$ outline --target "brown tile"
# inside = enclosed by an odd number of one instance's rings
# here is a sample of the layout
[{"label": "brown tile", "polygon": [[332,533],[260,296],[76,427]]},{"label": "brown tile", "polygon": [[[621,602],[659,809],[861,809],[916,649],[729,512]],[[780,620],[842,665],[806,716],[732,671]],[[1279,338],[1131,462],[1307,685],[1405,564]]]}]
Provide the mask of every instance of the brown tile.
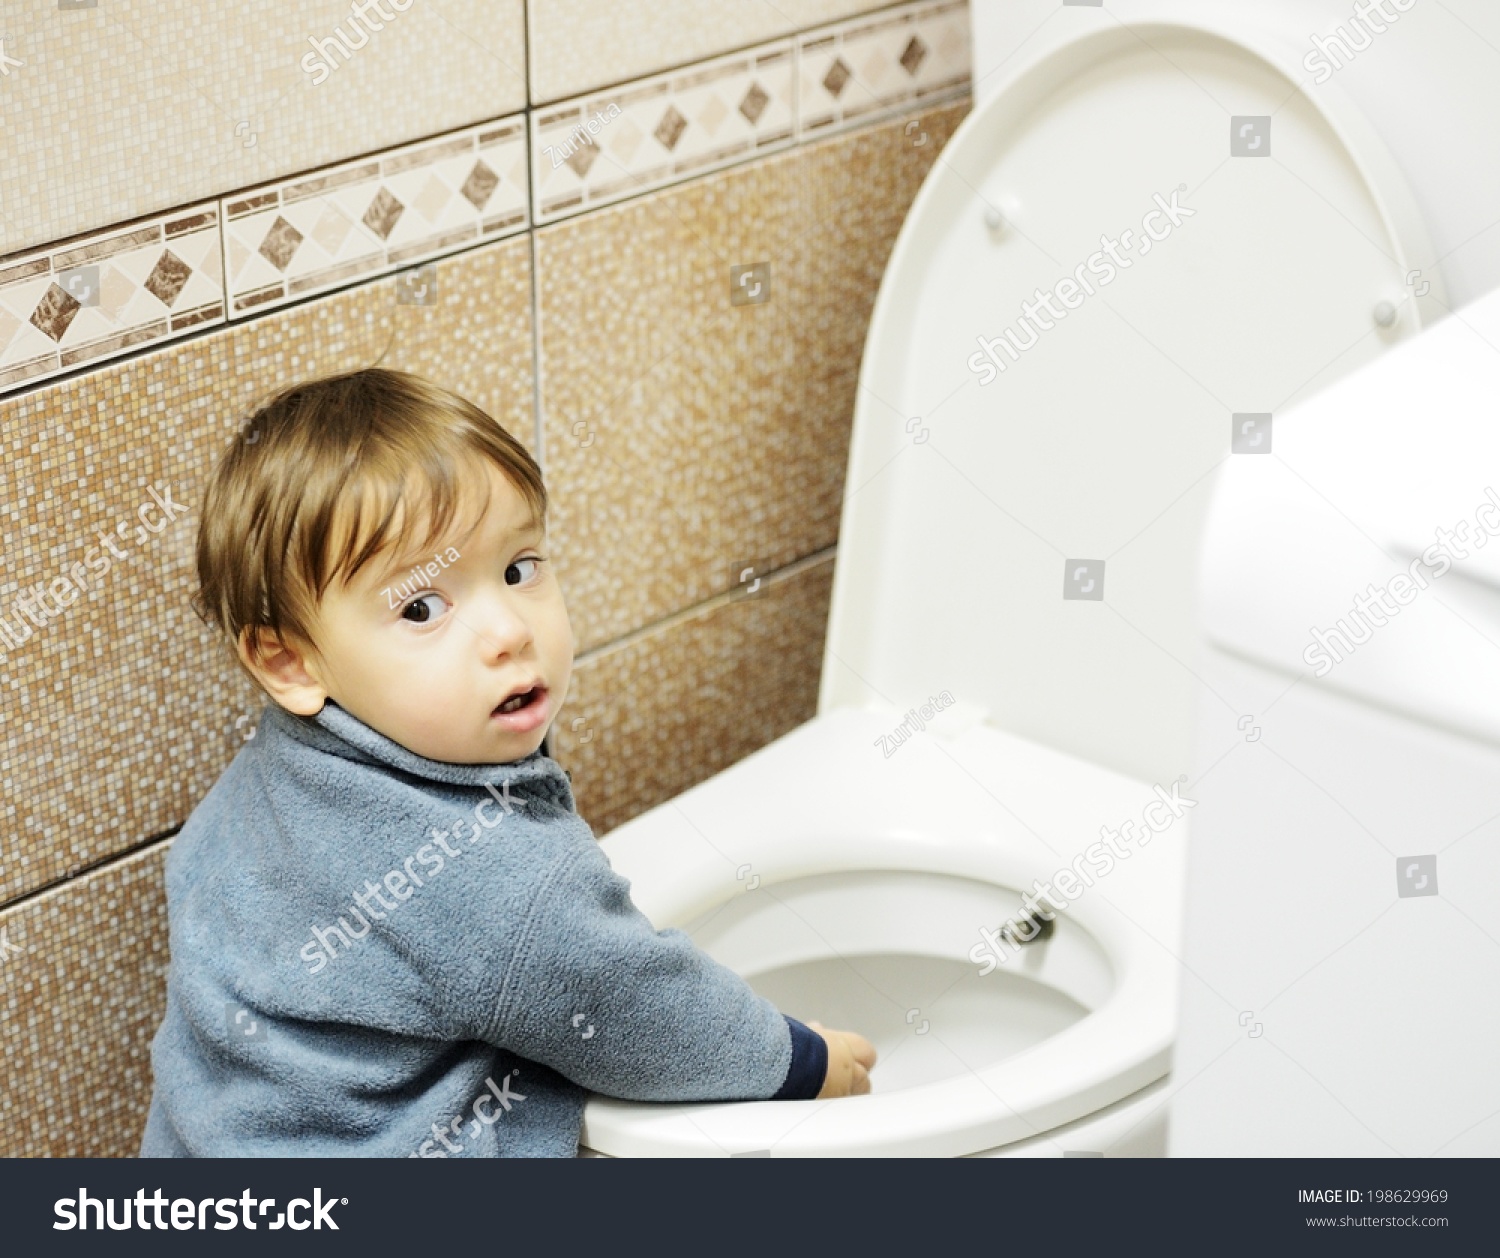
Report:
[{"label": "brown tile", "polygon": [[579,661],[566,704],[554,728],[555,754],[571,773],[579,810],[597,836],[718,772],[814,716],[834,565],[830,556],[789,574],[773,578],[760,594],[712,603],[670,624]]},{"label": "brown tile", "polygon": [[0,1051],[7,1075],[0,1091],[0,1157],[130,1157],[137,1152],[152,1089],[149,1046],[164,1012],[168,944],[163,872],[164,843],[61,886],[0,915],[4,943],[0,960]]},{"label": "brown tile", "polygon": [[[914,146],[901,121],[844,135],[537,231],[541,381],[547,475],[554,499],[553,544],[581,649],[597,646],[728,588],[733,566],[746,561],[780,566],[834,544],[860,357],[874,296],[899,226],[926,171],[968,106],[966,100],[919,116],[928,142]],[[731,305],[730,267],[769,262],[769,300]]]},{"label": "brown tile", "polygon": [[303,238],[302,234],[283,218],[278,217],[260,246],[260,252],[277,268],[284,271]]},{"label": "brown tile", "polygon": [[145,287],[165,305],[171,307],[188,279],[191,272],[189,267],[169,250],[165,250],[145,282]]},{"label": "brown tile", "polygon": [[30,317],[30,322],[55,341],[60,341],[81,306],[79,302],[54,283],[46,291]]},{"label": "brown tile", "polygon": [[199,503],[210,469],[257,397],[295,379],[374,363],[386,349],[383,364],[424,374],[474,400],[529,446],[534,445],[529,243],[521,237],[438,262],[436,305],[398,305],[392,278],[278,312],[17,398],[0,400],[0,552],[0,613],[9,613],[17,590],[49,582],[86,554],[98,530],[133,526],[153,484],[190,510],[156,535],[116,543],[126,555],[54,621],[0,659],[0,904],[182,823],[243,739],[260,699],[189,609]]},{"label": "brown tile", "polygon": [[[0,404],[0,458],[8,490],[0,507],[0,543],[7,557],[0,593],[6,624],[16,626],[15,599],[34,585],[48,587],[81,562],[87,593],[61,591],[69,605],[0,658],[0,779],[7,785],[0,806],[0,900],[11,898],[169,827],[172,818],[155,801],[167,788],[162,708],[161,643],[168,602],[151,550],[163,540],[134,534],[153,461],[131,435],[147,399],[126,393],[102,422],[75,396],[69,406],[47,407],[14,424],[15,404]],[[122,557],[116,559],[97,539],[105,531]]]}]

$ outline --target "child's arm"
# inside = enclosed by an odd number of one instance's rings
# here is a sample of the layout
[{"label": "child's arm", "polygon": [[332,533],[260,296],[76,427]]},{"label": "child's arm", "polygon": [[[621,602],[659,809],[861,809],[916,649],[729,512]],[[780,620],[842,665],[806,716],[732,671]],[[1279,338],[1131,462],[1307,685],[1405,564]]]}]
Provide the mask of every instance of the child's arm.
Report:
[{"label": "child's arm", "polygon": [[666,1101],[742,1099],[801,1099],[866,1091],[875,1049],[860,1035],[809,1028],[781,1014],[740,977],[702,952],[681,930],[656,931],[628,897],[628,882],[613,871],[597,846],[590,843],[556,866],[529,913],[520,951],[505,980],[486,1039],[553,1068],[588,1089],[624,1099]]}]

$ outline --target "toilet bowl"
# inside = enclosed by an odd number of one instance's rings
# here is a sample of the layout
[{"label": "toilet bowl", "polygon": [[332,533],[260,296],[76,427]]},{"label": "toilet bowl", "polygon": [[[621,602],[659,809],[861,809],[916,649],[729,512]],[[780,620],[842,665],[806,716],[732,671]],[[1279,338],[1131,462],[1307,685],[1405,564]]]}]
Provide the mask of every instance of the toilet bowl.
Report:
[{"label": "toilet bowl", "polygon": [[[1431,256],[1414,200],[1372,129],[1332,88],[1296,90],[1291,58],[1262,32],[1204,25],[1190,0],[1158,0],[1140,22],[1102,21],[1094,8],[1066,7],[996,73],[1000,85],[954,134],[915,200],[881,284],[862,361],[817,717],[734,766],[618,828],[600,842],[654,926],[680,928],[791,1015],[866,1033],[880,1050],[870,1095],[830,1101],[665,1105],[590,1098],[581,1144],[605,1156],[1046,1156],[1164,1152],[1163,1089],[1173,1045],[1192,764],[1194,563],[1214,467],[1228,455],[1236,414],[1275,412],[1414,334],[1444,294],[1433,272],[1421,299],[1405,280]],[[1023,945],[997,933],[1046,884],[1052,931]],[[1101,247],[1101,231],[1132,254],[1110,281],[1062,291]],[[1002,346],[997,340],[1043,289],[1068,311]],[[1242,136],[1230,120],[1260,119]]]},{"label": "toilet bowl", "polygon": [[[871,748],[900,714],[847,708],[829,711],[660,808],[628,822],[601,841],[613,867],[632,882],[631,897],[658,928],[676,926],[792,1016],[861,1030],[880,1053],[870,1096],[831,1101],[643,1105],[595,1097],[587,1105],[583,1144],[615,1156],[727,1155],[772,1150],[775,1155],[969,1155],[1042,1134],[1130,1097],[1161,1078],[1167,1068],[1175,999],[1177,934],[1186,826],[1180,819],[1071,900],[1047,940],[999,950],[1004,960],[987,968],[981,928],[998,926],[1018,912],[1022,892],[1051,879],[1097,839],[1099,826],[1138,817],[1156,796],[1148,785],[956,714],[886,761]],[[994,797],[1006,800],[1007,811],[984,806]]]}]

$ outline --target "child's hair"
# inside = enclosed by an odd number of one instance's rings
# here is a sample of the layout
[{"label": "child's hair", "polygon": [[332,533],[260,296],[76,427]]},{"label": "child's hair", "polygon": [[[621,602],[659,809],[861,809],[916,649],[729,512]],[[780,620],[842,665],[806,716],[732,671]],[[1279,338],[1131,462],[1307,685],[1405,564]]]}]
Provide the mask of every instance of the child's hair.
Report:
[{"label": "child's hair", "polygon": [[[472,482],[478,459],[496,465],[528,502],[535,522],[545,521],[547,500],[540,469],[527,451],[484,411],[453,392],[410,373],[373,367],[307,381],[285,389],[256,409],[215,470],[203,504],[196,555],[199,589],[191,601],[198,616],[238,643],[247,630],[261,627],[314,644],[311,628],[318,605],[334,579],[347,582],[378,552],[423,550],[449,530],[466,479]],[[256,634],[247,645],[256,654]]]}]

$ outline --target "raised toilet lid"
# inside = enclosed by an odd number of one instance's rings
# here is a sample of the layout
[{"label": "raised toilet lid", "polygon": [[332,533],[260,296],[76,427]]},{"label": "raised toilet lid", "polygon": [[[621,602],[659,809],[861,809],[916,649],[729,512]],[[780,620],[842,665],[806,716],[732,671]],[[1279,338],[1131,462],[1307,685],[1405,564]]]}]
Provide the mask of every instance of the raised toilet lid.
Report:
[{"label": "raised toilet lid", "polygon": [[[1189,767],[1193,560],[1212,471],[1228,455],[1232,412],[1275,412],[1419,329],[1421,318],[1404,278],[1428,256],[1420,221],[1395,166],[1358,116],[1322,88],[1316,106],[1267,60],[1208,31],[1161,24],[1093,30],[1064,21],[1046,25],[985,107],[967,118],[937,161],[899,237],[877,301],[862,366],[818,719],[604,840],[639,904],[658,925],[682,923],[743,889],[733,871],[745,862],[774,876],[891,868],[988,876],[1002,886],[1057,867],[1056,851],[1028,851],[1026,828],[1003,821],[987,842],[975,783],[1034,821],[1056,822],[1088,800],[1066,840],[1084,844]],[[970,1153],[1089,1115],[1162,1076],[1173,1039],[1182,839],[1164,839],[1071,913],[1118,966],[1114,996],[1090,1016],[1022,1054],[966,1076],[884,1096],[820,1103],[658,1106],[591,1098],[584,1133],[606,1152]],[[969,365],[978,343],[1016,325],[1023,300],[1086,267],[1104,232],[1118,240],[1172,195],[1193,213],[1149,246],[1126,245],[1131,261],[984,386]],[[898,791],[870,740],[898,714],[943,690],[988,719],[943,748],[920,738],[901,750],[903,779],[917,774],[923,790]],[[1231,119],[1270,116],[1269,158],[1230,157]],[[1103,599],[1063,599],[1065,560],[1104,561]],[[997,233],[985,221],[991,207],[1011,218]],[[1379,301],[1394,308],[1388,327],[1373,318]],[[1426,301],[1443,298],[1432,274]]]},{"label": "raised toilet lid", "polygon": [[[1194,553],[1215,467],[1229,456],[1234,413],[1277,413],[1416,331],[1443,296],[1419,215],[1394,161],[1335,85],[1302,88],[1265,58],[1204,28],[1069,21],[1075,9],[1040,29],[990,102],[966,119],[934,165],[901,232],[879,294],[862,362],[819,709],[884,701],[899,709],[943,690],[986,709],[999,726],[1147,780],[1164,781],[1189,768]],[[969,361],[1008,328],[1036,342],[990,378]],[[1040,289],[1065,316],[1026,332],[1019,316]],[[1108,279],[1101,235],[1114,239],[1125,266]],[[1231,155],[1231,131],[1244,130],[1245,157]],[[1374,317],[1379,302],[1391,305],[1390,327]],[[1065,574],[1082,573],[1066,599]]]}]

